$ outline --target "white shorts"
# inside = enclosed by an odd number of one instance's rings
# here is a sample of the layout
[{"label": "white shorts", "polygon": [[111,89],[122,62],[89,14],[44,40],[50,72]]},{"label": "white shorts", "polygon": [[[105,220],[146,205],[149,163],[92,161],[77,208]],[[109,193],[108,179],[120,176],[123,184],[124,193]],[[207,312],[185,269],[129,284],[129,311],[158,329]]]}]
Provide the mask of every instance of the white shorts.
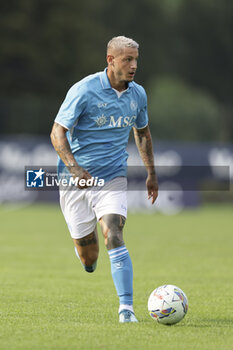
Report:
[{"label": "white shorts", "polygon": [[77,239],[84,237],[94,231],[97,222],[103,215],[110,214],[118,214],[127,217],[127,181],[126,177],[118,177],[108,182],[102,187],[91,189],[92,188],[84,189],[80,189],[76,188],[71,190],[64,189],[60,190],[60,205],[72,238]]}]

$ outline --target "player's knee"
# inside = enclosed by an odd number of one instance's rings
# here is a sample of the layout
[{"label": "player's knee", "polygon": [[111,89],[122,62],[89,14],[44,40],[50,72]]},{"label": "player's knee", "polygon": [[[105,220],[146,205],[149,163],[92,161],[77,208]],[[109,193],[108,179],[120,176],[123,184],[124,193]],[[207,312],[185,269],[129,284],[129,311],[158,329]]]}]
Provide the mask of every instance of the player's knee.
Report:
[{"label": "player's knee", "polygon": [[124,245],[123,236],[123,229],[125,222],[125,218],[119,215],[111,214],[103,218],[106,225],[107,225],[107,229],[105,233],[106,239],[106,245],[108,249],[112,249]]},{"label": "player's knee", "polygon": [[123,235],[122,231],[114,231],[109,230],[107,238],[107,248],[110,249],[116,248],[121,246],[124,245],[123,236]]},{"label": "player's knee", "polygon": [[126,218],[120,215],[116,214],[107,214],[102,217],[101,221],[101,225],[104,237],[105,237],[105,244],[108,250],[124,245],[123,236],[123,229],[126,219]]}]

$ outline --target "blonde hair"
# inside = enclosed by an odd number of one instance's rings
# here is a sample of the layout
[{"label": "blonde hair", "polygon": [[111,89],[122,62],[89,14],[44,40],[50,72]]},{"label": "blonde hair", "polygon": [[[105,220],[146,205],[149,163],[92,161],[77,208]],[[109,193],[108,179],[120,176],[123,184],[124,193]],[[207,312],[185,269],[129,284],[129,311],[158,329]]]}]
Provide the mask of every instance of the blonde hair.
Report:
[{"label": "blonde hair", "polygon": [[107,53],[112,49],[118,50],[122,50],[126,47],[131,48],[139,48],[139,44],[137,42],[130,38],[128,38],[124,36],[118,36],[113,38],[108,42],[107,47]]}]

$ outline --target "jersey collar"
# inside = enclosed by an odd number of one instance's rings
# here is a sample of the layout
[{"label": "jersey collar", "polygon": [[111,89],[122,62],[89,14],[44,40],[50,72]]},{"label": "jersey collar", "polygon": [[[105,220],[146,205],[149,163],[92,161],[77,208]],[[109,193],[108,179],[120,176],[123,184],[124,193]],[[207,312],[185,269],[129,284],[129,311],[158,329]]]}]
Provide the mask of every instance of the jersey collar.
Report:
[{"label": "jersey collar", "polygon": [[[102,72],[101,73],[100,78],[101,84],[104,90],[105,89],[112,89],[112,88],[107,75],[107,68],[104,68],[106,69]],[[131,83],[133,82],[129,82],[128,84],[128,88],[131,88],[133,84]]]}]

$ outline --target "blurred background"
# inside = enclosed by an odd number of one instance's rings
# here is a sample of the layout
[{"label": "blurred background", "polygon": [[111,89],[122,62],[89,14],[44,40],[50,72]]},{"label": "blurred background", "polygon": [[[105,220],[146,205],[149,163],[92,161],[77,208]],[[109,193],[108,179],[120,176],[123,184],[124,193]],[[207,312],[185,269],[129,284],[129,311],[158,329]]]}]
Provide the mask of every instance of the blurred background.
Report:
[{"label": "blurred background", "polygon": [[[134,38],[140,45],[140,54],[139,65],[135,81],[144,86],[147,91],[151,133],[153,137],[156,163],[159,167],[169,165],[177,167],[193,165],[206,166],[210,175],[209,182],[214,183],[225,176],[218,167],[227,166],[232,180],[233,174],[233,5],[230,0],[164,0],[107,1],[103,0],[13,0],[0,3],[0,103],[1,107],[0,148],[0,203],[31,203],[37,201],[58,201],[57,192],[24,191],[24,166],[56,165],[56,155],[51,145],[49,136],[53,121],[68,89],[76,82],[87,75],[103,70],[106,65],[106,44],[114,36],[123,35]],[[156,207],[149,209],[173,214],[187,207],[195,207],[207,202],[224,202],[233,203],[232,190],[216,191],[214,185],[210,190],[198,191],[193,188],[184,189],[180,183],[175,180],[175,174],[164,174],[164,168],[160,175],[161,194]],[[129,205],[132,210],[148,210],[148,204],[145,197],[133,191],[129,195]],[[131,137],[129,148],[129,164],[141,164]]]}]

